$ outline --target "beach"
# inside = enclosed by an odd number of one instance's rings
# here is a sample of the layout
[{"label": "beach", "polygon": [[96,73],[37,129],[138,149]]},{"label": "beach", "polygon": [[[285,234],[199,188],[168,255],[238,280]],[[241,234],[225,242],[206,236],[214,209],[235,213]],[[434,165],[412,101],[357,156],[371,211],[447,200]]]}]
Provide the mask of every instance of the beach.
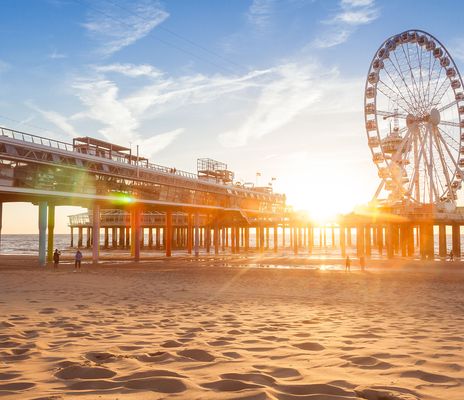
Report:
[{"label": "beach", "polygon": [[74,272],[70,259],[57,269],[36,267],[34,258],[23,256],[1,256],[0,264],[0,396],[10,399],[280,399],[365,399],[373,400],[464,399],[464,265],[460,263],[405,261],[368,262],[368,269],[362,273],[355,264],[350,273],[338,268],[328,268],[313,260],[305,266],[304,260],[219,257],[156,259],[140,263],[106,261],[100,265],[84,264],[81,272]]}]

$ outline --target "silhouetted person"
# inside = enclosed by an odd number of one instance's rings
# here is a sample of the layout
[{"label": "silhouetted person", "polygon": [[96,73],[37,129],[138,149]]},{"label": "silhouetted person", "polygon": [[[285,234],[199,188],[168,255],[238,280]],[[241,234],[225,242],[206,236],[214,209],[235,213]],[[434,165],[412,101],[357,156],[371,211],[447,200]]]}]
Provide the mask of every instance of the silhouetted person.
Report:
[{"label": "silhouetted person", "polygon": [[75,256],[75,271],[79,269],[80,271],[81,267],[81,261],[83,257],[83,256],[80,250],[77,250]]},{"label": "silhouetted person", "polygon": [[362,256],[360,258],[360,266],[362,271],[366,270],[365,269],[365,258],[366,257]]},{"label": "silhouetted person", "polygon": [[449,257],[449,261],[454,261],[454,255],[453,250],[450,250]]},{"label": "silhouetted person", "polygon": [[349,256],[346,257],[345,268],[345,272],[350,271],[351,261]]},{"label": "silhouetted person", "polygon": [[54,268],[55,271],[57,268],[59,263],[61,252],[57,249],[56,248],[53,254]]}]

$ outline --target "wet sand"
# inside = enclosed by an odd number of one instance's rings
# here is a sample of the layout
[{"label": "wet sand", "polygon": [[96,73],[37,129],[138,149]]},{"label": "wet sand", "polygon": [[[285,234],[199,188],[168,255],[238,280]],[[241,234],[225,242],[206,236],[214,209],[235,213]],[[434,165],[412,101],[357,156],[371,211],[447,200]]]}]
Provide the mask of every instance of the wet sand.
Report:
[{"label": "wet sand", "polygon": [[[61,265],[57,272],[32,266],[32,258],[0,256],[0,396],[13,399],[157,399],[168,398],[191,399],[381,399],[464,399],[464,265],[445,263],[378,262],[369,264],[368,272],[359,272],[355,264],[351,273],[331,269],[317,270],[318,263],[288,258],[249,259],[206,259],[198,263],[182,258],[152,260],[141,264],[108,262],[98,267],[84,264],[82,272],[74,273],[70,264]],[[271,268],[276,265],[290,266],[295,263],[308,269]],[[246,265],[265,266],[251,269]]]}]

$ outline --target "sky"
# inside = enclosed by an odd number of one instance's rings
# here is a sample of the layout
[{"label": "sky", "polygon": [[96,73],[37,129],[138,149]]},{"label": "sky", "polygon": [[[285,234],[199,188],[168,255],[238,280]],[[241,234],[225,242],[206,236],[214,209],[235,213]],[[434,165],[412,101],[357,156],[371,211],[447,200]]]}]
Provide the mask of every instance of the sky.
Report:
[{"label": "sky", "polygon": [[[142,154],[155,163],[195,172],[197,158],[207,157],[226,162],[238,181],[266,185],[272,181],[274,191],[287,194],[287,203],[317,218],[348,211],[371,199],[379,183],[376,167],[372,162],[364,127],[363,98],[366,75],[372,58],[380,44],[391,35],[415,28],[430,32],[444,43],[462,70],[464,61],[463,32],[461,26],[464,4],[455,1],[295,0],[165,0],[2,0],[0,32],[0,125],[69,142],[76,136],[91,136],[134,148],[139,144]],[[4,204],[3,233],[37,233],[37,206],[22,204]],[[84,210],[70,207],[58,207],[56,232],[68,233],[66,216]]]}]

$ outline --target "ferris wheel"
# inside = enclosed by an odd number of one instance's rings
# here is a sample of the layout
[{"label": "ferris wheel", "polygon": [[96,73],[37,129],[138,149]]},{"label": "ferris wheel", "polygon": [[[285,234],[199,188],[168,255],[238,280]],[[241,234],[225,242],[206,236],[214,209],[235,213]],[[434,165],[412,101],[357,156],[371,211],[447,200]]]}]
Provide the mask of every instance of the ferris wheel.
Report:
[{"label": "ferris wheel", "polygon": [[421,30],[410,30],[390,37],[380,46],[370,65],[365,88],[365,125],[373,162],[378,166],[378,174],[381,182],[374,197],[377,201],[382,193],[386,193],[388,204],[429,204],[454,206],[464,175],[460,170],[464,165],[464,102],[463,83],[457,67],[448,51],[435,37]]}]

